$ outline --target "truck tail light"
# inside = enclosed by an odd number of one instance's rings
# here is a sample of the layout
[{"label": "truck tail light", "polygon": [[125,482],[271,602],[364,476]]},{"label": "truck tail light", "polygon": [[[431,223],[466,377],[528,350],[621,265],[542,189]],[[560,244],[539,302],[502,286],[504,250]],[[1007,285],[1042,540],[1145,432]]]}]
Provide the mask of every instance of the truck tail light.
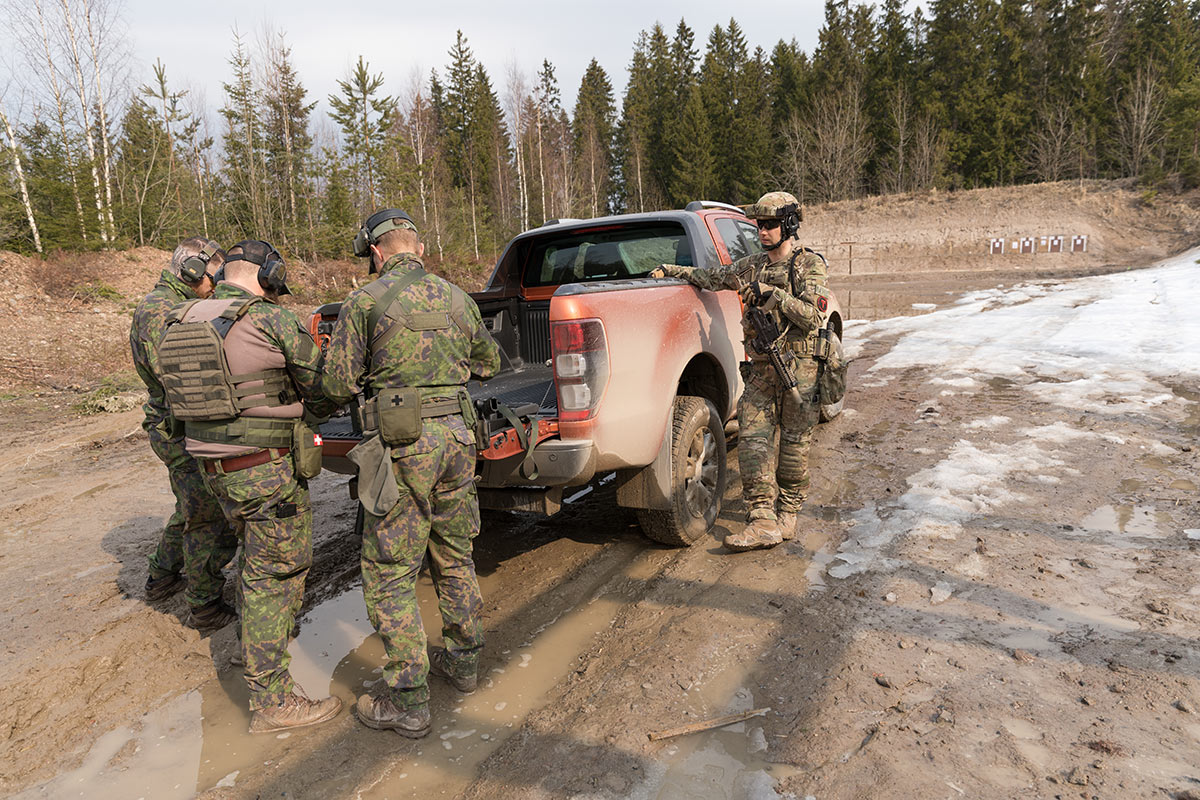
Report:
[{"label": "truck tail light", "polygon": [[593,416],[602,397],[609,375],[606,338],[602,322],[597,319],[557,321],[551,323],[551,337],[553,364],[558,401],[559,419],[566,421],[586,420]]}]

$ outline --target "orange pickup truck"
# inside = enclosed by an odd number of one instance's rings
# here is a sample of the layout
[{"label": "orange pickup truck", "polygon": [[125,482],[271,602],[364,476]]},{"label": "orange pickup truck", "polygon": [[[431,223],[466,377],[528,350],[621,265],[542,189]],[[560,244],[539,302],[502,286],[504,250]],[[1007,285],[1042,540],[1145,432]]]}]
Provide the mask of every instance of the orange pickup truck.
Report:
[{"label": "orange pickup truck", "polygon": [[[479,413],[477,477],[481,507],[554,513],[562,502],[563,488],[586,485],[597,476],[615,472],[617,504],[637,509],[643,531],[654,540],[672,545],[688,545],[709,530],[718,515],[727,477],[725,424],[733,417],[742,387],[737,366],[744,356],[740,303],[736,292],[705,292],[681,280],[650,280],[644,275],[663,262],[711,268],[761,250],[755,225],[736,206],[696,201],[684,209],[581,220],[555,220],[515,237],[503,252],[485,289],[472,295],[502,352],[502,371],[491,380],[467,386]],[[360,439],[345,415],[322,426],[326,468],[350,474],[355,470],[344,454]],[[311,324],[315,337],[328,336],[340,305],[331,303],[317,310]],[[843,318],[835,301],[826,311],[825,325],[840,340]],[[841,406],[822,409],[826,418],[837,414]]]}]

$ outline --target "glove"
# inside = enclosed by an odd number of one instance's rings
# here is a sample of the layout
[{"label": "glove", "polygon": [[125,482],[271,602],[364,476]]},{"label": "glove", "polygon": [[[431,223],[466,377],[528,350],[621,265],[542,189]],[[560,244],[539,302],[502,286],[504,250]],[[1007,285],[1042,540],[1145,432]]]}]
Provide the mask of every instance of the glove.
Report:
[{"label": "glove", "polygon": [[663,278],[667,277],[666,272],[663,266],[659,266],[650,271],[647,275],[647,277],[657,279]]},{"label": "glove", "polygon": [[778,303],[779,299],[775,287],[769,284],[761,282],[754,282],[745,286],[738,292],[744,305],[757,305],[768,311],[773,309]]}]

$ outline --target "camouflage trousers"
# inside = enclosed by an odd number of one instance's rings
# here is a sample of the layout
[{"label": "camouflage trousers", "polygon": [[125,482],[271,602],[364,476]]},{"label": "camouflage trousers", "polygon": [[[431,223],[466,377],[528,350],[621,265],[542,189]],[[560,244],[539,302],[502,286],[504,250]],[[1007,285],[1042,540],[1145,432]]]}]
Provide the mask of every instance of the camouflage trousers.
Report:
[{"label": "camouflage trousers", "polygon": [[482,601],[472,557],[472,542],[479,530],[480,521],[474,476],[475,464],[474,436],[460,415],[425,419],[421,437],[411,445],[393,449],[393,467],[401,498],[386,516],[365,515],[362,557],[363,591],[370,620],[381,636],[388,660],[382,676],[394,703],[405,709],[428,703],[426,638],[417,604],[416,580],[427,550],[442,621],[442,636],[449,655],[449,668],[456,673],[474,673],[484,641],[481,620]]},{"label": "camouflage trousers", "polygon": [[740,366],[745,388],[738,405],[739,434],[738,459],[743,495],[748,520],[776,518],[777,511],[799,511],[805,501],[809,487],[808,453],[813,429],[819,419],[817,385],[818,363],[810,358],[797,358],[791,362],[801,400],[798,404],[768,361],[751,361]]},{"label": "camouflage trousers", "polygon": [[204,483],[198,464],[185,450],[182,438],[167,438],[161,428],[148,429],[151,446],[157,456],[168,469],[170,484],[176,500],[175,509],[164,528],[159,544],[149,558],[149,573],[151,578],[160,578],[182,571],[187,580],[185,599],[190,606],[199,607],[221,597],[225,581],[222,570],[233,557],[237,546],[237,538],[225,519],[217,499]]},{"label": "camouflage trousers", "polygon": [[295,476],[291,454],[281,458],[234,472],[202,473],[207,484],[218,498],[225,515],[242,540],[239,589],[242,651],[245,663],[244,676],[250,691],[250,706],[252,711],[279,704],[295,685],[288,670],[290,656],[287,649],[296,614],[301,607],[306,576],[312,561],[312,515],[307,482]]}]

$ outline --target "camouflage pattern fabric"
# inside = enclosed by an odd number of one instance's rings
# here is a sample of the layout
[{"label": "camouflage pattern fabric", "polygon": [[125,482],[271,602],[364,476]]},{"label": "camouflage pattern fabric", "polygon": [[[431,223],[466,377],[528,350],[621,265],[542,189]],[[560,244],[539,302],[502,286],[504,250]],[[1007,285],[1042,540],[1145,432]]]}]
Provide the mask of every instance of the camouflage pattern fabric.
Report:
[{"label": "camouflage pattern fabric", "polygon": [[[279,704],[294,686],[288,667],[287,643],[303,597],[305,579],[312,560],[312,516],[307,483],[296,475],[290,454],[270,462],[229,473],[222,472],[217,459],[217,473],[202,471],[205,483],[218,499],[225,516],[241,540],[239,592],[244,673],[250,692],[250,708],[256,710]],[[337,407],[320,392],[320,352],[294,312],[271,303],[257,303],[242,317],[264,333],[267,339],[283,353],[289,375],[310,413],[326,417]],[[254,296],[242,288],[222,281],[212,296],[219,299]]]},{"label": "camouflage pattern fabric", "polygon": [[182,437],[166,438],[159,427],[149,431],[151,447],[162,462],[167,466],[171,487],[176,499],[175,510],[168,522],[158,547],[150,558],[150,574],[154,579],[182,570],[187,578],[185,599],[190,606],[197,608],[221,597],[225,582],[222,570],[229,563],[237,549],[237,538],[224,516],[219,502],[205,483],[197,462],[184,449]]},{"label": "camouflage pattern fabric", "polygon": [[136,371],[148,390],[148,400],[144,407],[143,428],[147,431],[153,451],[167,468],[176,506],[164,529],[158,545],[149,558],[149,573],[152,580],[183,571],[189,583],[185,597],[190,606],[198,607],[220,597],[224,583],[221,570],[231,559],[236,548],[236,538],[224,520],[218,503],[201,480],[196,462],[184,451],[182,435],[177,435],[158,373],[157,349],[165,330],[167,317],[175,305],[196,297],[194,290],[171,272],[164,270],[154,288],[135,309],[130,334],[130,347]]},{"label": "camouflage pattern fabric", "polygon": [[[337,409],[339,404],[328,399],[321,388],[322,356],[306,327],[295,313],[272,302],[260,302],[253,305],[243,318],[263,333],[268,341],[284,355],[288,373],[307,410],[317,417],[327,417]],[[253,294],[233,284],[220,282],[212,297],[216,299],[251,298]]]},{"label": "camouflage pattern fabric", "polygon": [[273,461],[234,472],[202,473],[207,486],[218,499],[226,518],[233,524],[244,547],[239,562],[239,590],[244,676],[250,691],[250,709],[256,710],[280,704],[295,686],[288,669],[290,658],[287,647],[296,614],[301,607],[306,576],[312,561],[312,515],[307,482],[295,477],[291,454]]},{"label": "camouflage pattern fabric", "polygon": [[460,415],[426,419],[422,436],[411,445],[393,449],[393,467],[401,495],[400,501],[383,517],[366,514],[362,555],[364,596],[371,621],[380,634],[388,660],[382,676],[394,703],[401,708],[414,708],[428,702],[426,636],[421,623],[415,591],[416,579],[427,549],[432,579],[439,599],[443,639],[449,655],[450,669],[456,674],[474,674],[484,641],[480,617],[482,601],[474,567],[471,543],[478,533],[480,521],[474,476],[475,456],[474,436]]},{"label": "camouflage pattern fabric", "polygon": [[[798,405],[768,361],[753,361],[741,365],[745,388],[738,404],[738,461],[748,519],[777,519],[776,510],[798,512],[805,501],[809,487],[808,452],[812,431],[819,418],[819,406],[816,390],[818,362],[811,358],[797,358],[791,363],[802,402]],[[778,431],[779,445],[775,447],[775,436]]]},{"label": "camouflage pattern fabric", "polygon": [[[483,379],[493,376],[499,368],[499,349],[483,325],[478,307],[461,289],[435,275],[428,275],[405,289],[399,296],[416,311],[450,309],[453,294],[458,292],[464,302],[465,333],[452,323],[450,330],[400,330],[385,343],[382,352],[372,354],[369,349],[367,322],[376,300],[361,288],[350,294],[343,304],[325,358],[323,389],[329,397],[345,404],[365,386],[370,392],[387,387],[461,387],[473,376]],[[390,258],[377,281],[386,289],[412,269],[423,266],[418,258],[409,253]],[[392,322],[386,319],[378,324],[381,330]]]},{"label": "camouflage pattern fabric", "polygon": [[[470,545],[479,528],[478,500],[474,484],[475,452],[473,431],[460,415],[424,419],[422,436],[414,443],[391,451],[400,499],[386,516],[365,516],[362,562],[364,596],[372,623],[382,638],[388,659],[383,676],[394,703],[402,709],[422,705],[428,700],[426,639],[416,602],[415,581],[427,547],[443,619],[443,632],[452,672],[469,673],[475,669],[483,642],[480,620],[481,601]],[[486,381],[499,370],[499,349],[484,327],[476,303],[456,286],[430,274],[404,289],[400,296],[415,313],[450,310],[456,292],[464,309],[461,321],[439,330],[411,330],[403,326],[372,355],[366,326],[376,300],[361,288],[344,302],[326,354],[323,386],[329,398],[346,403],[365,386],[369,395],[384,387],[420,387],[423,397],[451,396],[473,376]],[[378,280],[385,290],[422,262],[410,253],[389,258]],[[396,323],[385,319],[379,328]]]},{"label": "camouflage pattern fabric", "polygon": [[744,257],[731,265],[712,268],[703,268],[668,265],[662,267],[668,277],[682,278],[699,287],[713,291],[728,289],[737,290],[754,281],[768,283],[776,288],[780,301],[775,313],[781,314],[779,327],[792,326],[784,338],[789,341],[801,340],[815,335],[821,324],[820,311],[816,305],[821,295],[827,295],[827,267],[821,258],[797,245],[790,260],[794,260],[797,287],[789,287],[789,261],[770,262],[770,254],[764,252]]},{"label": "camouflage pattern fabric", "polygon": [[[745,388],[738,405],[739,432],[738,461],[748,519],[776,519],[777,510],[799,512],[809,489],[808,452],[813,427],[819,420],[819,405],[816,389],[818,365],[813,357],[799,356],[790,361],[802,402],[799,407],[764,356],[747,351],[751,360],[741,366]],[[796,245],[790,259],[772,263],[768,252],[748,256],[728,266],[711,269],[664,265],[666,276],[682,278],[699,287],[710,290],[739,289],[755,280],[775,286],[780,302],[774,311],[781,330],[785,330],[780,346],[814,340],[821,324],[820,299],[828,296],[826,263],[819,256]],[[789,273],[794,268],[797,286],[790,286]],[[754,336],[743,318],[746,340]]]},{"label": "camouflage pattern fabric", "polygon": [[146,386],[149,394],[148,402],[142,406],[145,416],[143,427],[147,432],[163,424],[170,414],[162,384],[158,377],[157,349],[166,328],[166,318],[173,309],[184,301],[198,298],[193,289],[169,271],[164,270],[154,288],[135,309],[130,334],[130,345],[135,368],[139,377]]}]

